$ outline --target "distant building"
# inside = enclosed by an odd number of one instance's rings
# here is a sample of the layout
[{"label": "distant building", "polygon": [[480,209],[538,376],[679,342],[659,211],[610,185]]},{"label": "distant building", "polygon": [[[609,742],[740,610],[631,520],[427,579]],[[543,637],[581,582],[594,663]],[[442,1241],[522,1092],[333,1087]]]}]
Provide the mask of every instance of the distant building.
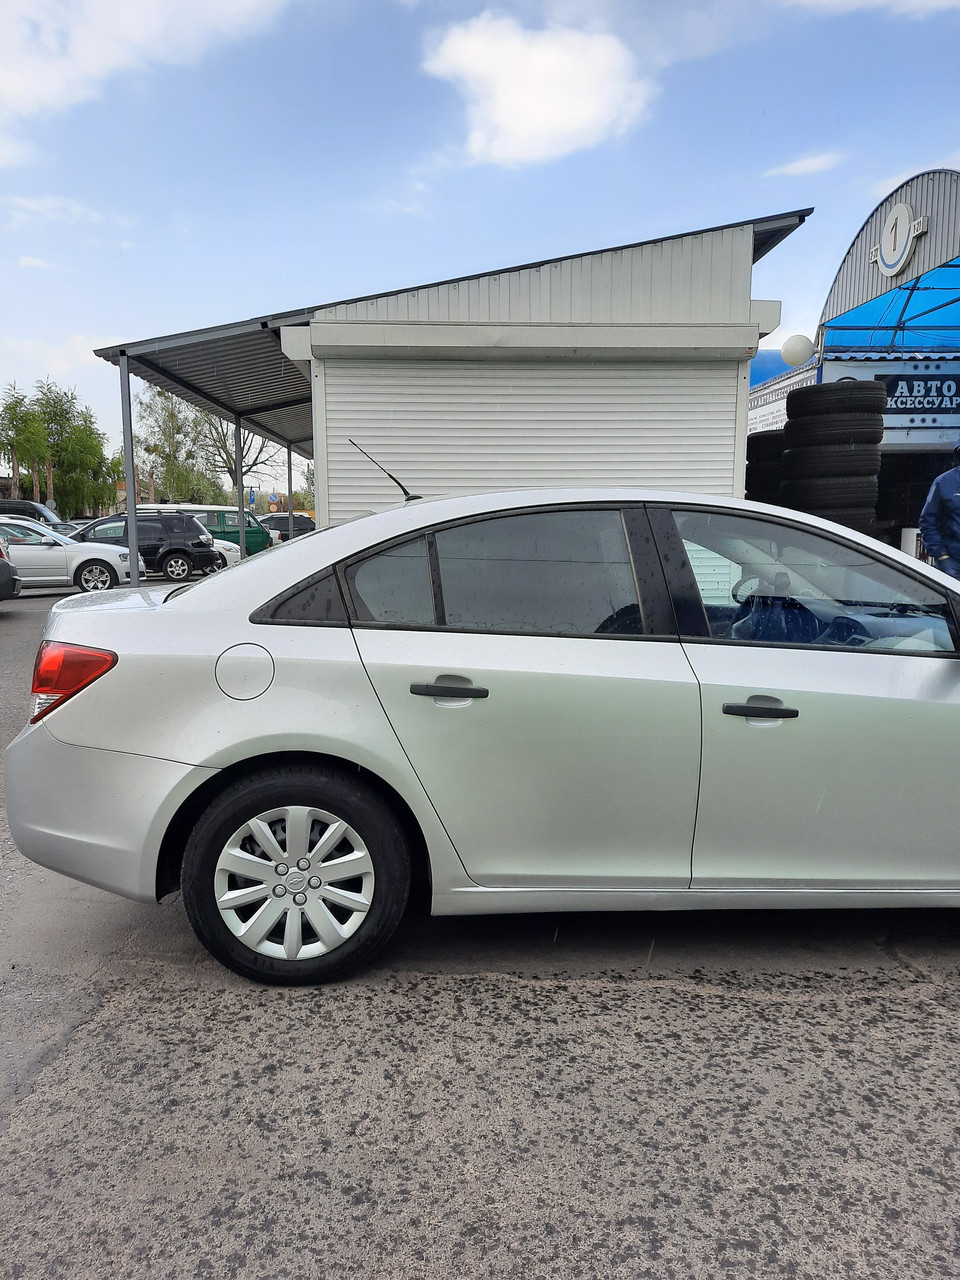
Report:
[{"label": "distant building", "polygon": [[782,427],[786,417],[785,403],[788,390],[803,383],[878,379],[885,384],[888,398],[884,421],[878,519],[891,532],[915,525],[932,478],[949,466],[952,449],[960,440],[960,172],[936,170],[917,175],[891,192],[871,213],[844,257],[823,308],[817,338],[817,353],[809,364],[753,386],[749,398],[749,432]]}]

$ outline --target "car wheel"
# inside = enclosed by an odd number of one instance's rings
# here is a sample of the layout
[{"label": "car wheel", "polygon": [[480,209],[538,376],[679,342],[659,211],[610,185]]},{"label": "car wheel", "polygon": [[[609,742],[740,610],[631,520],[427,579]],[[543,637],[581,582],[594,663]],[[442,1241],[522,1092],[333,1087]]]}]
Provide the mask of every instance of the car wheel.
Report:
[{"label": "car wheel", "polygon": [[191,557],[181,552],[174,552],[167,556],[162,563],[161,570],[163,576],[172,581],[183,581],[189,578],[193,570],[193,562]]},{"label": "car wheel", "polygon": [[214,574],[227,567],[227,562],[225,556],[221,553],[217,553],[217,558],[216,562],[204,568],[202,572],[206,575]]},{"label": "car wheel", "polygon": [[104,562],[96,560],[82,565],[76,572],[74,580],[76,586],[83,592],[103,591],[116,587],[119,580],[118,575],[112,567]]},{"label": "car wheel", "polygon": [[371,959],[391,937],[402,916],[410,892],[411,866],[406,838],[393,810],[372,790],[330,769],[304,766],[266,770],[232,785],[213,801],[192,832],[185,849],[182,873],[183,900],[192,928],[205,948],[230,970],[260,982],[287,985],[315,984],[343,977]]}]

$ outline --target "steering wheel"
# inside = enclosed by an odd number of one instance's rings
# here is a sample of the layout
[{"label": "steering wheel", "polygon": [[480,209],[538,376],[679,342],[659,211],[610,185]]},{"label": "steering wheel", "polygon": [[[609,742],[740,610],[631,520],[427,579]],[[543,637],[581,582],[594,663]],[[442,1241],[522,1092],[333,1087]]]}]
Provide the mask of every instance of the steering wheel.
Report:
[{"label": "steering wheel", "polygon": [[743,574],[731,589],[731,594],[734,601],[741,605],[745,603],[762,588],[766,588],[768,592],[773,592],[774,582],[764,574],[753,572]]}]

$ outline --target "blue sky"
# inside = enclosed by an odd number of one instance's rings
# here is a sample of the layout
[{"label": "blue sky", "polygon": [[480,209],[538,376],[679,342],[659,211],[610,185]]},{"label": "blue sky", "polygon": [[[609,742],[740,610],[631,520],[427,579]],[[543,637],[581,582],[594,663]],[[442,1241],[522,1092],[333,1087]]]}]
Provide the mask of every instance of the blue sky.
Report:
[{"label": "blue sky", "polygon": [[51,376],[89,403],[114,444],[120,440],[117,371],[92,356],[92,348],[815,205],[813,218],[755,268],[753,296],[783,300],[783,324],[767,347],[798,331],[813,334],[824,297],[847,247],[876,203],[907,175],[932,167],[960,168],[960,110],[954,55],[960,47],[960,0],[510,0],[494,6],[475,0],[2,0],[0,27],[0,385]]}]

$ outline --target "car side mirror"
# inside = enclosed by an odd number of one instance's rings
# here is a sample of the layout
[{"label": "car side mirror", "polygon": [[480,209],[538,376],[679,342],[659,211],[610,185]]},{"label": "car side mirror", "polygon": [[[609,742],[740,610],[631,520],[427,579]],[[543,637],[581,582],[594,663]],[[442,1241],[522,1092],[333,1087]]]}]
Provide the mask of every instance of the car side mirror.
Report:
[{"label": "car side mirror", "polygon": [[42,539],[40,545],[46,547],[57,547],[59,544],[53,539],[48,537]]}]

